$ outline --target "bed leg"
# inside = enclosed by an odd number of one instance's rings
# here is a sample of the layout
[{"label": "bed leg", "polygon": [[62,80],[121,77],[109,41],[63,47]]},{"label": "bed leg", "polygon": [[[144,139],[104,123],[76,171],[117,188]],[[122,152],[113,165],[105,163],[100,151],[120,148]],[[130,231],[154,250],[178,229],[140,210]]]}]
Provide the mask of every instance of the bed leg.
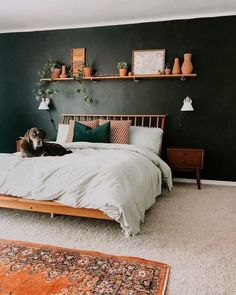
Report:
[{"label": "bed leg", "polygon": [[54,218],[54,213],[51,213],[51,218]]}]

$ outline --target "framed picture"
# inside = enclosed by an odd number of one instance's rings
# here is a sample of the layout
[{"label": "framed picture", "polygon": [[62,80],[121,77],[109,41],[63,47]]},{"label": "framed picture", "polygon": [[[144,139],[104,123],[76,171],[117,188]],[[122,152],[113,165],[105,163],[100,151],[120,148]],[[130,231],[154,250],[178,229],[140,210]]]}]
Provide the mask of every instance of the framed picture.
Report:
[{"label": "framed picture", "polygon": [[86,53],[85,48],[72,48],[71,53],[71,58],[72,72],[73,76],[76,76],[78,74],[78,70],[83,70],[83,68],[85,61],[85,55]]},{"label": "framed picture", "polygon": [[132,50],[132,69],[133,75],[140,75],[157,74],[159,70],[160,71],[162,72],[164,71],[165,63],[165,49],[152,49],[148,50]]}]

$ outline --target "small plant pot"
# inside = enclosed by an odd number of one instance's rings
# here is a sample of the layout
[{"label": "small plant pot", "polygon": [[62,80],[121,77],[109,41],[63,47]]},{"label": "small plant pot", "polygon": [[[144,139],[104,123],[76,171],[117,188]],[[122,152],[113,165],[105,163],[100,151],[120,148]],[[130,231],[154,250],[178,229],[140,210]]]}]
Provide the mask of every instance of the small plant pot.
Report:
[{"label": "small plant pot", "polygon": [[119,75],[122,76],[127,76],[127,74],[128,70],[126,69],[119,69]]},{"label": "small plant pot", "polygon": [[52,69],[51,72],[51,79],[54,79],[52,80],[57,79],[58,79],[60,75],[61,71],[61,69]]},{"label": "small plant pot", "polygon": [[171,69],[166,68],[165,71],[165,75],[170,75],[171,73]]},{"label": "small plant pot", "polygon": [[91,77],[93,73],[93,68],[91,67],[84,67],[83,69],[83,73],[84,77]]}]

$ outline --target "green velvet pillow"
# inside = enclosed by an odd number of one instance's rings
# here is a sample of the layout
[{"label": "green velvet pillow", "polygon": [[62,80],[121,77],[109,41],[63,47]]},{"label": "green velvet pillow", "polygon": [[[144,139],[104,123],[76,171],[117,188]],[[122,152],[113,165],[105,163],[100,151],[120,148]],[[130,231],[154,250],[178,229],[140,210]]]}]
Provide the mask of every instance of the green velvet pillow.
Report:
[{"label": "green velvet pillow", "polygon": [[110,122],[104,124],[95,128],[92,128],[88,126],[84,125],[79,122],[76,121],[75,124],[74,129],[73,142],[93,142],[110,143]]}]

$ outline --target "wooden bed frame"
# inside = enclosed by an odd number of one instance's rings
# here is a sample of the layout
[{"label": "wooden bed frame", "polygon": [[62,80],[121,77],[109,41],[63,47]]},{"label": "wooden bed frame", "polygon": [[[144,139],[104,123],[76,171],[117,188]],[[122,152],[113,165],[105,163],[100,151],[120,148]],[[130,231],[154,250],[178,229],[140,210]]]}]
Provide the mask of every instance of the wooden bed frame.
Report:
[{"label": "wooden bed frame", "polygon": [[[99,210],[86,208],[75,208],[63,205],[56,202],[50,201],[45,201],[31,200],[13,196],[4,195],[0,194],[0,208],[7,208],[23,210],[39,212],[50,213],[53,218],[53,214],[59,214],[75,216],[101,219],[112,220],[111,218]],[[165,125],[165,121],[166,115],[128,115],[94,114],[62,114],[61,117],[60,123],[65,124],[69,124],[69,121],[72,120],[84,121],[97,119],[122,120],[131,120],[133,126],[158,127],[164,130]]]}]

